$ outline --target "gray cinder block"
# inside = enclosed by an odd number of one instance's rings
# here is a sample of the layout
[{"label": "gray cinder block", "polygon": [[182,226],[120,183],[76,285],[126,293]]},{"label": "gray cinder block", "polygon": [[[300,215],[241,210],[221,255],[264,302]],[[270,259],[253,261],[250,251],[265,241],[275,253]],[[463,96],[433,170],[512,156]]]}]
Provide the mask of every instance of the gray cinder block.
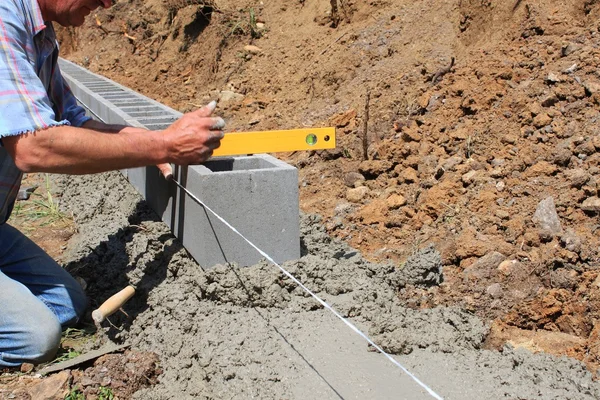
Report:
[{"label": "gray cinder block", "polygon": [[[243,157],[214,158],[202,165],[183,167],[174,166],[174,175],[187,189],[239,231],[243,235],[279,263],[300,257],[298,177],[297,169],[271,156],[263,154]],[[121,171],[171,229],[201,266],[206,267],[232,262],[245,266],[255,264],[263,258],[260,254],[216,217],[186,194],[172,182],[167,182],[155,166]],[[64,76],[79,103],[95,118],[107,123],[124,124],[155,130],[164,129],[183,114],[101,76],[92,73],[62,58],[59,62]]]}]

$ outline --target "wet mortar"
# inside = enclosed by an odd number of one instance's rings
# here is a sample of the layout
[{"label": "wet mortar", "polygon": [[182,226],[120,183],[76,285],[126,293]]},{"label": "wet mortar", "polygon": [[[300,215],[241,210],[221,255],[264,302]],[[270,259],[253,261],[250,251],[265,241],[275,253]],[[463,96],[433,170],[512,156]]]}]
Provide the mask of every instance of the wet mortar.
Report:
[{"label": "wet mortar", "polygon": [[[264,262],[244,269],[233,265],[199,266],[119,173],[108,173],[103,175],[56,178],[62,192],[61,207],[75,216],[78,232],[71,241],[65,258],[67,269],[86,281],[93,307],[129,283],[136,286],[136,295],[124,308],[125,314],[115,314],[103,328],[102,339],[130,343],[133,349],[157,352],[163,372],[156,386],[137,392],[134,398],[147,399],[184,398],[216,399],[275,398],[428,398],[421,389],[322,307],[276,268]],[[301,219],[302,258],[283,264],[285,268],[342,314],[348,317],[446,399],[514,398],[591,399],[600,397],[600,387],[581,363],[572,359],[532,353],[505,347],[501,353],[481,349],[489,328],[483,320],[461,309],[441,307],[419,310],[408,308],[398,298],[397,293],[408,282],[425,286],[437,285],[443,279],[439,254],[432,246],[419,250],[402,266],[370,263],[351,247],[328,236],[317,215],[303,215]]]}]

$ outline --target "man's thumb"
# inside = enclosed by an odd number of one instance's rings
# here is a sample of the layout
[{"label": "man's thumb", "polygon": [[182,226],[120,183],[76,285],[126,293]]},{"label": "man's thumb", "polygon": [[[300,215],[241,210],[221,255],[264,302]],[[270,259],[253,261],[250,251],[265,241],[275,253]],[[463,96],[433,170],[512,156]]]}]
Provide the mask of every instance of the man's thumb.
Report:
[{"label": "man's thumb", "polygon": [[208,117],[213,113],[216,108],[217,104],[217,102],[213,100],[210,103],[203,107],[193,112],[194,113],[198,116],[201,117]]},{"label": "man's thumb", "polygon": [[165,163],[161,164],[156,165],[159,169],[164,178],[168,181],[170,181],[173,177],[171,165],[168,163]]}]

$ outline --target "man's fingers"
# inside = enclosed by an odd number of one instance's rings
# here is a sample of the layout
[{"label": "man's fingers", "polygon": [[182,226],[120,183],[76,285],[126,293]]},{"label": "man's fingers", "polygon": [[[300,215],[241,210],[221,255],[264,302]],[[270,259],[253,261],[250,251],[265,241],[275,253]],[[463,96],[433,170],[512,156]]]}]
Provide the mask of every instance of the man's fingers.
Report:
[{"label": "man's fingers", "polygon": [[168,181],[170,181],[173,177],[171,165],[168,163],[158,164],[157,166],[164,178]]},{"label": "man's fingers", "polygon": [[224,120],[220,117],[213,118],[214,122],[213,123],[210,127],[211,130],[222,130],[224,129],[226,124]]},{"label": "man's fingers", "polygon": [[209,117],[214,111],[216,109],[217,103],[216,101],[211,101],[210,103],[203,107],[197,110],[192,112],[194,114],[200,117]]}]

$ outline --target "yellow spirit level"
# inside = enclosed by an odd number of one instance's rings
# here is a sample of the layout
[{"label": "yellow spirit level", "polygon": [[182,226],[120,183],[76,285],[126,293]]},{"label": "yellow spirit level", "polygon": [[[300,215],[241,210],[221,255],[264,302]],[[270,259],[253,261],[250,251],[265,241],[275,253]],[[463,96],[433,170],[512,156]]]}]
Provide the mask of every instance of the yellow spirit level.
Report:
[{"label": "yellow spirit level", "polygon": [[312,150],[331,149],[336,147],[335,128],[331,127],[325,128],[298,129],[290,130],[263,131],[249,132],[236,132],[226,133],[224,137],[221,141],[220,147],[213,152],[213,156],[227,156],[249,154],[270,153],[296,151],[303,150]]}]

